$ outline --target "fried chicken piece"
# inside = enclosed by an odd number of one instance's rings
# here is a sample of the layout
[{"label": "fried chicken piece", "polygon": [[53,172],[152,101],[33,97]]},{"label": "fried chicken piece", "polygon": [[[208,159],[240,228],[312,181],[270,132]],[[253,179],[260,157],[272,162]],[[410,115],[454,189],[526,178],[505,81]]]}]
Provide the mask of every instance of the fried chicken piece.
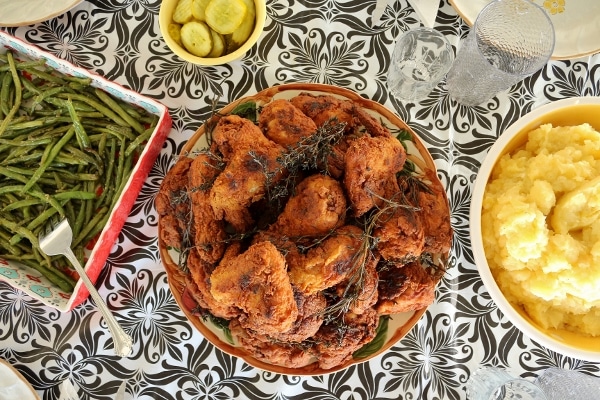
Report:
[{"label": "fried chicken piece", "polygon": [[418,310],[426,307],[433,303],[435,296],[435,287],[437,283],[437,278],[428,272],[417,260],[400,267],[393,267],[379,271],[379,299],[375,307],[377,311],[380,315],[398,314],[404,312]]},{"label": "fried chicken piece", "polygon": [[259,126],[266,137],[276,143],[285,147],[292,147],[304,138],[310,136],[316,132],[317,128],[316,124],[289,101],[284,99],[278,99],[272,101],[263,107],[259,117]]},{"label": "fried chicken piece", "polygon": [[194,244],[200,257],[211,264],[217,263],[222,257],[225,247],[225,241],[226,235],[224,222],[222,220],[215,218],[210,201],[210,187],[220,172],[216,158],[207,153],[202,153],[195,158],[190,167],[188,174],[190,188],[189,189],[189,195],[194,222],[195,231],[194,238]]},{"label": "fried chicken piece", "polygon": [[310,338],[316,334],[323,322],[323,312],[327,304],[324,294],[320,292],[310,295],[306,295],[298,290],[294,290],[295,299],[298,307],[298,317],[291,329],[285,332],[271,335],[272,338],[280,342],[299,343]]},{"label": "fried chicken piece", "polygon": [[173,210],[173,197],[179,193],[186,190],[188,185],[188,179],[187,174],[193,159],[182,155],[167,173],[162,182],[155,200],[155,205],[159,215],[165,215]]},{"label": "fried chicken piece", "polygon": [[367,133],[373,137],[380,136],[390,137],[391,133],[388,128],[382,125],[381,122],[376,119],[371,115],[362,107],[356,107],[356,118],[359,124],[364,127]]},{"label": "fried chicken piece", "polygon": [[441,183],[435,175],[435,171],[428,170],[427,174],[431,183],[429,183],[430,192],[426,191],[420,191],[418,195],[418,204],[423,225],[424,225],[425,239],[424,252],[447,254],[450,250],[453,236],[453,230],[451,224],[449,208],[446,193]]},{"label": "fried chicken piece", "polygon": [[304,179],[296,186],[294,195],[289,199],[283,211],[278,217],[277,221],[267,230],[293,239],[305,236],[322,236],[340,226],[344,223],[347,205],[345,195],[341,184],[336,180],[328,176],[320,174],[315,174]]},{"label": "fried chicken piece", "polygon": [[343,100],[330,95],[315,95],[308,93],[301,93],[289,101],[313,120],[318,127],[333,119],[346,124],[346,131],[350,132],[354,131],[363,130],[373,136],[391,136],[390,131],[365,110],[361,107],[351,100]]},{"label": "fried chicken piece", "polygon": [[283,147],[266,138],[258,127],[248,120],[235,115],[230,115],[220,119],[213,132],[213,139],[227,162],[227,166],[216,179],[210,191],[210,200],[216,219],[226,219],[238,232],[246,232],[254,222],[248,209],[251,204],[263,198],[266,191],[266,185],[276,183],[284,173],[277,160],[284,151]]},{"label": "fried chicken piece", "polygon": [[236,320],[232,320],[229,326],[231,333],[237,339],[238,343],[256,359],[269,364],[283,366],[289,368],[299,368],[307,366],[315,361],[314,355],[308,345],[296,343],[288,343],[275,341],[267,336],[259,334],[245,328]]},{"label": "fried chicken piece", "polygon": [[380,136],[376,137],[365,135],[353,141],[345,156],[345,169],[344,184],[356,217],[361,216],[375,206],[380,207],[384,202],[383,198],[389,186],[389,181],[395,178],[395,174],[402,169],[406,158],[406,152],[400,141],[393,137]]},{"label": "fried chicken piece", "polygon": [[229,258],[217,266],[211,276],[211,295],[225,306],[241,308],[243,314],[238,318],[242,327],[264,334],[275,334],[287,331],[291,329],[298,316],[298,308],[295,301],[293,291],[287,271],[285,259],[281,253],[269,242],[261,242],[251,246],[244,252],[237,256]]},{"label": "fried chicken piece", "polygon": [[317,127],[322,126],[330,120],[337,120],[337,122],[346,124],[346,129],[349,129],[355,125],[354,121],[355,113],[355,106],[353,102],[349,100],[342,100],[329,95],[315,95],[308,93],[302,93],[289,100],[293,105],[299,109],[307,116],[313,120]]},{"label": "fried chicken piece", "polygon": [[337,285],[335,292],[339,299],[351,299],[348,310],[355,314],[361,314],[375,305],[378,299],[378,287],[379,275],[376,268],[380,258],[369,252],[367,255],[368,259],[366,260],[361,274],[357,274],[349,279]]},{"label": "fried chicken piece", "polygon": [[379,322],[379,317],[373,308],[365,310],[362,314],[355,314],[350,312],[343,315],[342,321],[335,321],[329,324],[324,324],[314,338],[316,344],[314,347],[319,365],[323,369],[328,369],[339,366],[352,359],[352,354],[366,344],[372,341],[376,334],[377,327]]},{"label": "fried chicken piece", "polygon": [[215,268],[200,257],[196,249],[191,249],[187,259],[187,266],[190,273],[189,276],[194,285],[187,285],[191,290],[191,294],[201,308],[205,309],[213,315],[217,317],[228,319],[234,318],[240,315],[241,310],[236,307],[217,301],[211,293],[211,275]]},{"label": "fried chicken piece", "polygon": [[306,294],[313,294],[333,286],[343,281],[355,266],[355,257],[361,246],[364,232],[360,228],[353,226],[343,226],[335,231],[332,235],[326,238],[318,245],[309,249],[304,255],[299,252],[291,252],[285,257],[288,261],[290,282]]},{"label": "fried chicken piece", "polygon": [[383,213],[378,219],[378,225],[374,232],[374,236],[376,239],[376,247],[378,252],[385,260],[399,262],[402,264],[415,260],[423,251],[425,243],[425,235],[420,212],[407,205],[407,207],[400,206],[394,207],[387,212]]},{"label": "fried chicken piece", "polygon": [[189,204],[185,200],[187,197],[188,178],[187,174],[190,166],[193,160],[187,157],[180,157],[173,167],[169,170],[162,182],[158,193],[155,200],[155,206],[160,217],[159,224],[159,236],[165,245],[179,249],[181,248],[183,233],[188,229],[187,225],[189,210]]}]

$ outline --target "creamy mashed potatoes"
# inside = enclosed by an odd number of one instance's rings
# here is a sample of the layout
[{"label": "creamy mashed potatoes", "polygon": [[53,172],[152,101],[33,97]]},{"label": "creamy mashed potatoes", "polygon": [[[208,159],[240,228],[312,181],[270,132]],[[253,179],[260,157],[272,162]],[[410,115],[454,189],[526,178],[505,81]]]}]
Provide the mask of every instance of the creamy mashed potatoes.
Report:
[{"label": "creamy mashed potatoes", "polygon": [[564,329],[592,336],[600,336],[600,134],[588,124],[570,127],[555,127],[544,125],[530,132],[526,144],[510,154],[502,157],[495,166],[485,191],[482,210],[482,229],[485,252],[492,272],[502,291],[511,303],[521,305],[528,315],[543,328]]}]

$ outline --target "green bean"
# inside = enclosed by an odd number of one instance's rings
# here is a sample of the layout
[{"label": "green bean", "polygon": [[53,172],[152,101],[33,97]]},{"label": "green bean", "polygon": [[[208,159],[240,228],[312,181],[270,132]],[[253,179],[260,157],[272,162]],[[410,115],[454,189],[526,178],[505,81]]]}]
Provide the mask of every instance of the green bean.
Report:
[{"label": "green bean", "polygon": [[[48,97],[43,101],[57,107],[67,110],[67,104],[69,97],[62,98],[60,97]],[[73,106],[76,111],[93,112],[97,111],[93,106],[89,105],[84,102],[78,101],[72,101]],[[70,94],[66,96],[73,96],[73,94]]]},{"label": "green bean", "polygon": [[144,130],[143,126],[126,112],[118,103],[104,92],[97,88],[96,88],[94,92],[98,98],[108,106],[112,110],[124,120],[130,126],[137,132],[141,134]]},{"label": "green bean", "polygon": [[[43,66],[45,62],[44,60],[35,60],[33,61],[23,61],[17,64],[16,67],[18,70],[22,70],[28,68],[33,68]],[[8,71],[9,69],[8,65],[3,65],[5,66],[0,66],[0,72],[4,71]],[[8,62],[8,58],[5,54],[2,58],[3,61]]]},{"label": "green bean", "polygon": [[[20,80],[16,70],[12,53],[8,52],[7,57],[10,68],[13,84],[15,91],[15,99],[13,103],[11,108],[8,113],[4,118],[0,126],[0,135],[2,135],[4,131],[19,108],[21,104],[22,89]],[[4,90],[4,87],[1,89]],[[4,101],[4,99],[1,100]]]},{"label": "green bean", "polygon": [[14,210],[25,207],[43,204],[43,202],[39,199],[32,198],[28,199],[20,200],[7,205],[7,206],[2,209],[2,211],[9,211]]},{"label": "green bean", "polygon": [[98,210],[91,220],[88,223],[81,231],[77,237],[73,241],[73,245],[76,246],[82,243],[85,243],[85,240],[93,229],[98,225],[108,211],[108,207],[103,207],[99,210]]},{"label": "green bean", "polygon": [[10,111],[8,106],[9,102],[10,86],[12,83],[12,74],[10,72],[3,74],[2,81],[0,91],[0,105],[1,105],[0,109],[5,117],[8,115]]},{"label": "green bean", "polygon": [[145,132],[130,143],[126,150],[125,155],[128,156],[132,154],[135,150],[139,148],[141,144],[150,139],[151,136],[153,131],[153,128],[148,128]]},{"label": "green bean", "polygon": [[[74,100],[78,100],[94,108],[95,110],[100,112],[107,117],[119,125],[128,126],[126,122],[113,111],[96,100],[91,98],[84,95],[76,94],[68,95]],[[67,95],[63,94],[59,94],[58,97],[61,98],[67,98]]]},{"label": "green bean", "polygon": [[15,232],[19,235],[26,238],[31,242],[34,247],[39,247],[39,243],[37,238],[32,231],[24,227],[23,227],[16,223],[7,219],[0,217],[0,224],[9,229]]},{"label": "green bean", "polygon": [[42,161],[39,167],[31,177],[26,184],[23,191],[28,191],[41,177],[44,172],[56,157],[59,153],[61,149],[65,146],[74,134],[76,130],[75,128],[68,130],[66,134],[56,143],[52,142],[47,148],[43,156],[42,157]]},{"label": "green bean", "polygon": [[92,200],[96,198],[97,197],[95,193],[94,192],[84,191],[72,191],[68,192],[60,192],[55,194],[54,197],[57,200],[66,200],[70,199],[87,200]]}]

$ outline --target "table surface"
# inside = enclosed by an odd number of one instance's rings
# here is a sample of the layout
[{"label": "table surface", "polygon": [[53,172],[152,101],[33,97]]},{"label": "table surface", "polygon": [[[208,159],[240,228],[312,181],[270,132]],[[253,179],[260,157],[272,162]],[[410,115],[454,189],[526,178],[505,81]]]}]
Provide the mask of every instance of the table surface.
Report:
[{"label": "table surface", "polygon": [[[478,107],[461,107],[449,98],[443,83],[419,104],[403,104],[388,95],[385,78],[393,45],[400,32],[422,25],[407,0],[390,1],[379,27],[371,28],[370,15],[375,6],[375,0],[267,0],[267,25],[257,45],[242,59],[224,66],[202,67],[184,62],[168,50],[157,25],[160,0],[86,0],[64,15],[29,27],[7,28],[9,32],[52,53],[168,105],[174,121],[172,131],[143,188],[96,285],[135,343],[132,357],[122,360],[115,356],[106,324],[90,299],[68,314],[48,308],[4,283],[0,283],[0,357],[9,361],[27,378],[43,399],[57,399],[59,382],[70,378],[76,385],[81,399],[111,399],[122,380],[127,380],[127,398],[146,399],[466,399],[464,385],[472,372],[484,364],[507,368],[512,374],[532,378],[551,365],[600,376],[600,365],[566,357],[547,350],[520,333],[500,312],[483,286],[474,264],[469,235],[469,201],[479,166],[496,138],[514,121],[539,105],[571,96],[600,95],[600,54],[569,61],[551,61],[544,69]],[[433,156],[449,198],[455,238],[448,271],[438,288],[436,301],[407,336],[380,357],[340,372],[316,377],[283,376],[258,370],[212,347],[184,317],[170,291],[157,244],[157,216],[153,203],[160,183],[184,143],[211,112],[211,102],[217,93],[222,93],[218,106],[277,84],[292,82],[319,82],[347,88],[393,109],[422,138]],[[470,29],[446,0],[442,0],[435,27],[445,34],[455,49]]]}]

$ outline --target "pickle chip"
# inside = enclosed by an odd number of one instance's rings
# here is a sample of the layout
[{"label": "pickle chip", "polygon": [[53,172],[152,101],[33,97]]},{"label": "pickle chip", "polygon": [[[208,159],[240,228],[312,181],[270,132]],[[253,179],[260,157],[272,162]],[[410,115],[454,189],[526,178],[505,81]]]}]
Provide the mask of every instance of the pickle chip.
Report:
[{"label": "pickle chip", "polygon": [[205,11],[206,22],[212,29],[221,34],[225,35],[233,33],[243,22],[247,12],[247,7],[242,0],[211,0],[207,5]]},{"label": "pickle chip", "polygon": [[173,14],[173,21],[180,24],[184,24],[191,21],[193,19],[192,10],[192,0],[179,0],[176,6],[175,10]]},{"label": "pickle chip", "polygon": [[193,18],[199,21],[206,21],[206,18],[205,13],[206,7],[211,0],[192,0],[192,12]]},{"label": "pickle chip", "polygon": [[187,51],[196,56],[201,57],[205,57],[211,52],[213,45],[211,30],[204,22],[192,21],[183,25],[181,29],[181,39],[183,44]]},{"label": "pickle chip", "polygon": [[183,46],[183,44],[181,40],[181,25],[176,23],[170,23],[168,26],[168,33],[169,35],[178,45]]},{"label": "pickle chip", "polygon": [[255,7],[254,0],[242,0],[245,4],[247,8],[246,16],[240,26],[231,34],[228,51],[231,52],[238,48],[248,40],[254,29],[256,17],[256,11]]},{"label": "pickle chip", "polygon": [[211,30],[212,38],[212,43],[213,43],[211,52],[206,56],[208,57],[215,58],[224,55],[226,49],[226,45],[225,38],[220,34],[213,30]]}]

